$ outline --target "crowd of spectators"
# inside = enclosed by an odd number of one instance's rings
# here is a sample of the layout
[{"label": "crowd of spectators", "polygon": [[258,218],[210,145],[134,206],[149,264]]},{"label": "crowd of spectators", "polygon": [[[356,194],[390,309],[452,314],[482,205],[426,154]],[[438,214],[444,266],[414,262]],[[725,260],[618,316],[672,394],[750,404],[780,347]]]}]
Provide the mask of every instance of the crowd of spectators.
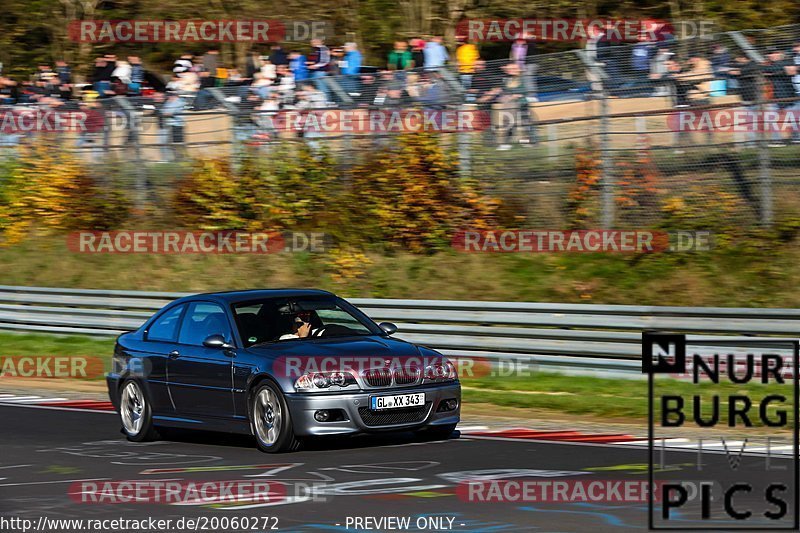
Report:
[{"label": "crowd of spectators", "polygon": [[[184,54],[174,61],[168,81],[148,70],[139,57],[108,54],[97,57],[84,83],[76,83],[69,63],[57,60],[54,65],[40,64],[31,79],[19,81],[0,75],[0,105],[42,105],[54,109],[97,109],[112,97],[129,97],[136,107],[157,116],[165,145],[183,143],[184,114],[189,110],[202,111],[232,104],[243,111],[244,121],[259,124],[254,115],[288,109],[306,110],[348,105],[384,107],[420,106],[437,110],[453,103],[472,104],[478,108],[503,107],[515,111],[516,122],[500,128],[497,140],[499,150],[510,148],[504,140],[516,128],[518,143],[536,143],[535,119],[530,104],[538,100],[537,84],[540,76],[551,74],[539,71],[534,41],[521,34],[511,43],[506,61],[485,62],[475,44],[458,35],[452,55],[440,36],[396,41],[382,65],[367,67],[355,41],[331,48],[319,39],[312,40],[307,48],[285,50],[281,44],[271,44],[268,53],[251,52],[242,70],[225,64],[216,48],[200,56]],[[674,40],[649,41],[644,35],[635,45],[620,47],[606,40],[599,30],[586,41],[585,56],[601,65],[606,74],[605,89],[634,84],[645,89],[650,96],[669,96],[676,107],[688,107],[695,99],[736,93],[747,107],[759,102],[759,80],[764,76],[776,109],[795,109],[800,95],[800,43],[790,50],[768,49],[763,62],[755,62],[743,51],[733,55],[723,44],[714,44],[707,53],[689,54],[685,60],[677,60]],[[600,82],[590,71],[586,76],[591,89],[596,89]],[[255,128],[245,128],[249,136]]]}]

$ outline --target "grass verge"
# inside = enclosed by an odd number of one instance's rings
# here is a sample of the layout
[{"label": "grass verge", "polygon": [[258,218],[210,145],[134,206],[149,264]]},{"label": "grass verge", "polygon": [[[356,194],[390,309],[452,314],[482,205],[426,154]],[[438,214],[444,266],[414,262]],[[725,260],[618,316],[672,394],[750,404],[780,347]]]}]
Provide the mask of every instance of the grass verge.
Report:
[{"label": "grass verge", "polygon": [[[536,373],[532,375],[504,377],[490,376],[462,379],[463,401],[467,404],[484,404],[536,411],[538,416],[543,412],[549,412],[556,416],[590,417],[644,424],[647,418],[648,407],[647,380],[611,379],[582,376],[568,376],[551,373]],[[113,349],[114,340],[79,336],[62,336],[6,333],[0,334],[0,363],[7,357],[45,355],[70,356],[94,356],[105,359],[107,369]],[[689,398],[698,394],[702,402],[701,414],[705,417],[710,416],[712,396],[718,395],[724,400],[720,402],[720,420],[727,421],[728,406],[725,400],[730,394],[745,394],[753,403],[750,413],[754,426],[764,426],[758,415],[759,402],[765,395],[776,392],[788,393],[788,384],[780,390],[771,385],[749,384],[744,387],[728,383],[693,385],[686,381],[658,379],[655,394],[674,394]],[[49,389],[57,388],[86,390],[86,383],[79,380],[60,380],[54,378],[46,380]],[[42,386],[42,380],[0,377],[0,386],[9,385],[18,388]],[[787,405],[772,403],[765,408],[770,418],[776,418],[778,409],[790,409]],[[99,393],[105,389],[102,380],[94,378]],[[684,410],[691,417],[691,409],[688,405]]]}]

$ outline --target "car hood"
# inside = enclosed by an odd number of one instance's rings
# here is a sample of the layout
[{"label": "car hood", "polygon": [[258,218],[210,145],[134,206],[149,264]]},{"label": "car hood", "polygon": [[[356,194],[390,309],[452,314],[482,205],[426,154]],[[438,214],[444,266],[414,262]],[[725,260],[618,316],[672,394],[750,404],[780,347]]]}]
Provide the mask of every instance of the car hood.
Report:
[{"label": "car hood", "polygon": [[400,340],[387,337],[373,336],[358,337],[326,338],[300,341],[296,340],[282,341],[249,348],[251,352],[274,357],[285,356],[314,357],[346,357],[350,358],[399,357],[417,357],[421,355],[420,350],[416,345]]}]

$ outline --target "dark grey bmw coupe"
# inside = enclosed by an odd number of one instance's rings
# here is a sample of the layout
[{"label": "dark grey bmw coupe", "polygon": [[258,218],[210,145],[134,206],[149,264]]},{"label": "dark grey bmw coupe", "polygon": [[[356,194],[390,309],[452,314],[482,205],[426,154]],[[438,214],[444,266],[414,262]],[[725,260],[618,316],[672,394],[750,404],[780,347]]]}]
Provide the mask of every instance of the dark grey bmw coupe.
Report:
[{"label": "dark grey bmw coupe", "polygon": [[377,324],[347,301],[325,291],[281,289],[206,293],[182,298],[168,304],[136,330],[118,337],[111,371],[107,377],[109,396],[120,415],[123,433],[133,442],[156,438],[159,426],[253,434],[261,451],[278,452],[296,449],[303,438],[325,435],[417,430],[441,437],[450,436],[459,421],[461,392],[455,366],[435,350],[390,337],[398,330],[392,323]]}]

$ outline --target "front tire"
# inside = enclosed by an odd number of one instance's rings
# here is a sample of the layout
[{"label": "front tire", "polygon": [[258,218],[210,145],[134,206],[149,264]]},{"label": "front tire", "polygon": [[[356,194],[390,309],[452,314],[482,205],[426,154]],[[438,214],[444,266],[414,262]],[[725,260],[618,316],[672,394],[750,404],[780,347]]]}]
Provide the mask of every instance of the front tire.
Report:
[{"label": "front tire", "polygon": [[287,451],[293,451],[299,448],[300,442],[295,436],[289,410],[283,394],[278,387],[271,382],[267,381],[258,385],[251,397],[251,406],[250,410],[252,431],[260,450],[267,453],[279,453]]},{"label": "front tire", "polygon": [[120,390],[120,416],[122,424],[122,431],[130,442],[142,442],[156,439],[158,435],[153,424],[151,403],[146,395],[142,386],[136,380],[128,379],[123,384]]}]

